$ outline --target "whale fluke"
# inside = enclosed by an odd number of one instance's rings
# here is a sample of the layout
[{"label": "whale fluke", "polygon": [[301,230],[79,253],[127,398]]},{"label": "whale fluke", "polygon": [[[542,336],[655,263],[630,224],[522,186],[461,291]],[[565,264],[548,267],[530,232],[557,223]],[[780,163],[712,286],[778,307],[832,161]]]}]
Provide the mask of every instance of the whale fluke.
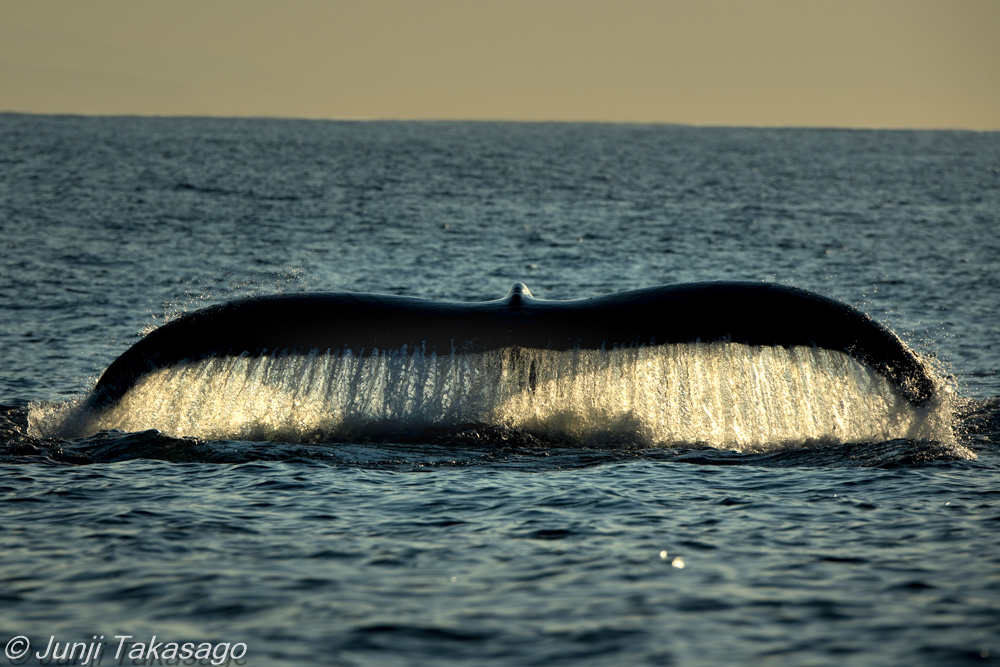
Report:
[{"label": "whale fluke", "polygon": [[862,312],[839,301],[798,288],[769,283],[735,282],[703,282],[666,285],[574,300],[547,300],[535,298],[524,284],[515,284],[504,298],[483,302],[448,302],[401,296],[354,293],[312,293],[255,297],[204,308],[163,325],[133,345],[107,368],[89,397],[90,407],[101,408],[114,404],[146,374],[176,364],[219,357],[348,353],[361,357],[393,351],[419,351],[425,354],[462,354],[510,348],[550,350],[605,349],[721,341],[757,346],[811,347],[844,352],[891,381],[911,404],[921,406],[933,396],[936,386],[927,368],[897,335]]}]

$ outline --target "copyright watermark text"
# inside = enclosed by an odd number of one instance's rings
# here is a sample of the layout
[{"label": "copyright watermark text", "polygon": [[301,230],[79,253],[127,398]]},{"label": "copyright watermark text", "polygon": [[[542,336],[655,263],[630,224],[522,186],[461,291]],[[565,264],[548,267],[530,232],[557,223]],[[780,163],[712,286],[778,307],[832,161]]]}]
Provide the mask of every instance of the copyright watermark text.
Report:
[{"label": "copyright watermark text", "polygon": [[4,654],[12,665],[22,665],[34,660],[32,664],[51,665],[72,665],[78,667],[121,665],[205,666],[224,667],[231,665],[246,666],[247,644],[242,642],[183,642],[163,640],[154,635],[147,640],[135,638],[131,635],[114,635],[110,638],[96,634],[88,641],[63,641],[53,635],[34,643],[26,635],[17,635],[6,642]]}]

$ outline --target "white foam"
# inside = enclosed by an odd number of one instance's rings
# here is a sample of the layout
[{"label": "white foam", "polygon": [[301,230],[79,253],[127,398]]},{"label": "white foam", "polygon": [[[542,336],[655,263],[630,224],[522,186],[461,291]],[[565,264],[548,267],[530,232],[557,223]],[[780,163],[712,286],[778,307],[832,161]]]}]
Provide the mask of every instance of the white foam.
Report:
[{"label": "white foam", "polygon": [[606,441],[669,445],[698,443],[742,451],[762,451],[817,442],[866,442],[900,438],[953,441],[950,411],[938,400],[920,408],[909,403],[887,379],[843,353],[809,347],[783,348],[718,342],[592,350],[565,351],[510,349],[471,354],[434,355],[399,350],[358,357],[352,353],[214,358],[164,368],[144,376],[114,407],[94,413],[73,405],[31,410],[31,430],[40,437],[86,436],[108,428],[132,431],[156,429],[173,436],[215,439],[297,441],[345,441],[418,437],[424,429],[494,426],[516,428],[543,437],[585,443]]}]

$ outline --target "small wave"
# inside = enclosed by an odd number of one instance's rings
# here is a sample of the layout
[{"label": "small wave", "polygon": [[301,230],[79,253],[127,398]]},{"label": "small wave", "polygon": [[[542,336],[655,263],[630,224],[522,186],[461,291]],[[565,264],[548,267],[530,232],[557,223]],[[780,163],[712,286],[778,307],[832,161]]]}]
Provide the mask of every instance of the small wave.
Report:
[{"label": "small wave", "polygon": [[296,195],[288,195],[261,193],[254,190],[237,190],[214,186],[197,185],[186,181],[180,181],[174,186],[175,190],[182,191],[189,191],[204,195],[238,197],[244,199],[257,199],[271,201],[297,201],[301,198]]}]

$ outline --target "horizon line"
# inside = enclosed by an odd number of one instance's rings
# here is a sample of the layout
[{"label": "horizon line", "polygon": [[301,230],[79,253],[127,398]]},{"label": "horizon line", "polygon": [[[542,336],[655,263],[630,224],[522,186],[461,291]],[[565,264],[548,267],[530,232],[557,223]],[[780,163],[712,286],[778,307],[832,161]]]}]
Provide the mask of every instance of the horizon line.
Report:
[{"label": "horizon line", "polygon": [[991,133],[1000,131],[1000,126],[993,128],[985,127],[909,126],[849,125],[738,123],[703,123],[684,121],[576,119],[558,118],[510,118],[371,116],[284,116],[252,114],[162,113],[112,113],[53,111],[26,111],[11,109],[2,109],[0,115],[8,116],[13,115],[63,117],[174,119],[298,121],[322,122],[419,123],[456,123],[511,124],[622,125],[733,129],[763,129],[867,131],[923,131]]}]

